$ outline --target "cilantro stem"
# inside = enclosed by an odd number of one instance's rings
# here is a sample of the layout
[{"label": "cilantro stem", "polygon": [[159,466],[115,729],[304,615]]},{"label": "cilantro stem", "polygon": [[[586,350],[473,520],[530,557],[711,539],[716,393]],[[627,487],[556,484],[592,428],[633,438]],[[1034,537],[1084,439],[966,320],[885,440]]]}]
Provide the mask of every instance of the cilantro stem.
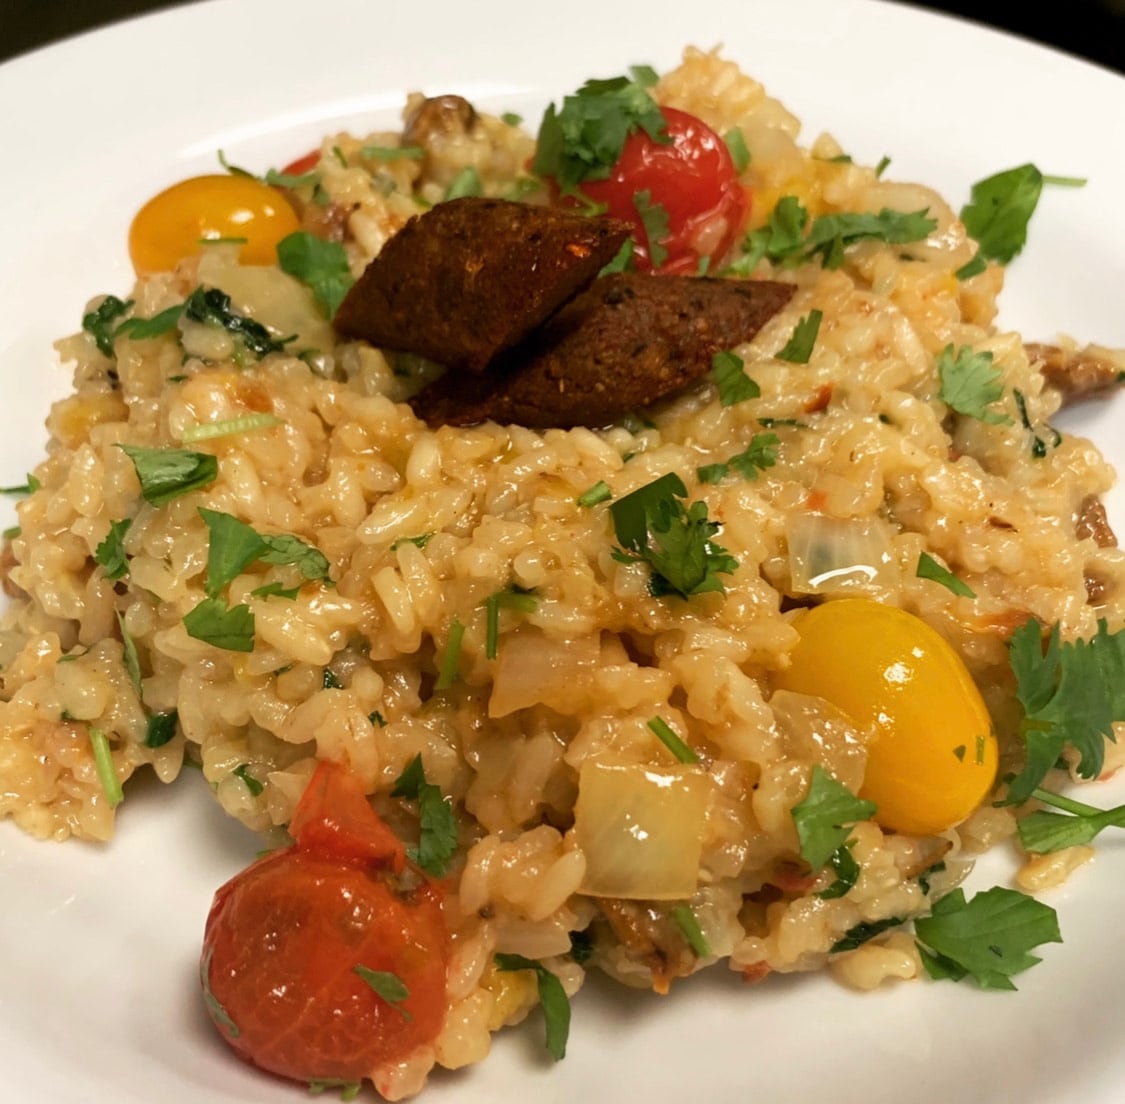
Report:
[{"label": "cilantro stem", "polygon": [[699,763],[699,756],[690,746],[685,743],[663,718],[657,716],[646,722],[649,728],[681,763]]},{"label": "cilantro stem", "polygon": [[97,774],[111,810],[123,801],[123,790],[112,760],[112,754],[106,734],[99,729],[91,728],[88,733],[93,752]]},{"label": "cilantro stem", "polygon": [[450,624],[447,643],[440,666],[438,679],[435,683],[435,689],[440,690],[448,689],[456,679],[465,625],[455,616]]},{"label": "cilantro stem", "polygon": [[1079,802],[1065,796],[1038,787],[1033,790],[1031,797],[1045,804],[1079,816],[1100,815],[1104,810]]},{"label": "cilantro stem", "polygon": [[1086,186],[1088,182],[1087,178],[1073,177],[1044,174],[1042,178],[1043,183],[1057,186],[1078,188]]}]

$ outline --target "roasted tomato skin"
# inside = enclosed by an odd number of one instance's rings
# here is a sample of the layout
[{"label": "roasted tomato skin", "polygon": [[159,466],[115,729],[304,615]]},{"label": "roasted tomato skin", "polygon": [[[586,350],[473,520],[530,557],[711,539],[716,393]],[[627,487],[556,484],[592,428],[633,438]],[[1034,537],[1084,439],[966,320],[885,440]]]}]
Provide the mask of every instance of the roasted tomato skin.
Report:
[{"label": "roasted tomato skin", "polygon": [[[207,920],[201,962],[201,976],[207,1007],[218,1030],[239,1056],[264,1070],[300,1081],[359,1080],[436,1038],[444,1019],[449,941],[438,887],[413,874],[395,875],[401,847],[370,808],[358,783],[339,767],[321,763],[294,816],[296,844],[262,858],[218,889]],[[398,980],[408,993],[401,999],[376,990],[364,976],[368,971]],[[364,821],[372,831],[366,850],[362,842]]]},{"label": "roasted tomato skin", "polygon": [[[716,262],[730,249],[745,223],[750,208],[750,193],[741,185],[727,146],[718,134],[697,117],[674,108],[662,107],[668,143],[660,143],[640,128],[627,138],[621,154],[606,179],[584,181],[578,188],[586,197],[607,208],[606,214],[634,223],[634,263],[639,270],[667,273],[691,273],[697,271],[704,257]],[[647,234],[634,197],[648,191],[650,205],[660,205],[667,212],[669,232],[659,243],[668,253],[661,264],[653,266]]]}]

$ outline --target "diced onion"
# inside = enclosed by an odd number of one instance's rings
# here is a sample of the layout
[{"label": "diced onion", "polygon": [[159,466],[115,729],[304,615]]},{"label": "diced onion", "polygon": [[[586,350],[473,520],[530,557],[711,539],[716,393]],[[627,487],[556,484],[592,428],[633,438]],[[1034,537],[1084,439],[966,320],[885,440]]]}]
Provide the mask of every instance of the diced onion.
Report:
[{"label": "diced onion", "polygon": [[704,825],[704,818],[710,782],[704,770],[690,765],[657,767],[635,764],[611,764],[588,759],[581,768],[575,814],[575,836],[586,858],[586,872],[579,893],[627,899],[684,900],[691,897],[697,889]]},{"label": "diced onion", "polygon": [[823,514],[807,513],[791,517],[786,524],[786,536],[789,553],[791,586],[794,593],[821,594],[866,590],[886,582],[892,560],[889,536],[876,518],[838,518]]},{"label": "diced onion", "polygon": [[491,718],[503,717],[517,710],[542,704],[570,716],[586,707],[590,684],[599,658],[599,642],[596,635],[572,641],[551,639],[535,629],[522,629],[502,635],[493,680],[493,686],[487,712]]}]

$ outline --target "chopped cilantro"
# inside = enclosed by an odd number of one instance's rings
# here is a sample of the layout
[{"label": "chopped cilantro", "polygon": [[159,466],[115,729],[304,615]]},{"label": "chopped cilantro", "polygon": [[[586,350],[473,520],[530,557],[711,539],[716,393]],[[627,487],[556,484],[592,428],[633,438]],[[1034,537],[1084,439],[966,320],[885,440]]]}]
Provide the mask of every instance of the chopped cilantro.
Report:
[{"label": "chopped cilantro", "polygon": [[702,483],[718,483],[733,469],[747,479],[752,480],[756,479],[759,472],[774,466],[777,462],[776,448],[781,442],[775,433],[761,433],[753,436],[748,446],[744,451],[729,458],[726,462],[702,466],[697,469],[697,475]]},{"label": "chopped cilantro", "polygon": [[650,88],[656,85],[659,80],[659,75],[655,69],[651,65],[643,64],[629,66],[629,73],[634,82],[644,88]]},{"label": "chopped cilantro", "polygon": [[322,677],[322,688],[327,689],[335,689],[337,690],[344,689],[344,684],[339,677],[328,667],[324,667]]},{"label": "chopped cilantro", "polygon": [[835,849],[828,860],[836,876],[835,880],[827,888],[815,895],[822,899],[835,899],[843,896],[857,883],[861,870],[860,865],[853,856],[850,843],[845,843]]},{"label": "chopped cilantro", "polygon": [[711,949],[702,931],[695,913],[689,904],[680,904],[672,908],[669,914],[687,943],[698,958],[706,958],[712,955]]},{"label": "chopped cilantro", "polygon": [[376,710],[368,714],[368,720],[373,726],[382,727],[386,726],[386,720],[380,711]]},{"label": "chopped cilantro", "polygon": [[113,762],[112,755],[107,736],[101,729],[89,728],[89,737],[94,758],[96,773],[108,805],[112,810],[123,801],[123,790]]},{"label": "chopped cilantro", "polygon": [[726,146],[736,172],[739,176],[748,166],[751,160],[751,154],[746,144],[744,134],[740,127],[732,127],[723,136],[723,140]]},{"label": "chopped cilantro", "polygon": [[533,970],[536,975],[538,993],[546,1024],[546,1048],[556,1061],[565,1057],[571,1014],[569,1000],[559,978],[540,963],[518,954],[496,954],[495,961],[498,970],[503,971]]},{"label": "chopped cilantro", "polygon": [[1002,397],[1004,390],[999,369],[993,366],[992,352],[976,352],[968,345],[961,346],[954,354],[954,346],[950,343],[940,352],[936,366],[940,381],[939,397],[956,412],[969,417],[973,417],[988,424],[1011,424],[1010,415],[988,408]]},{"label": "chopped cilantro", "polygon": [[94,553],[95,562],[102,566],[106,578],[110,580],[122,579],[128,572],[128,557],[124,548],[124,538],[132,523],[132,518],[125,518],[111,523],[109,533],[97,546]]},{"label": "chopped cilantro", "polygon": [[711,366],[712,377],[717,388],[721,406],[728,407],[760,396],[760,389],[756,382],[745,373],[743,360],[731,350],[716,352],[712,357]]},{"label": "chopped cilantro", "polygon": [[41,482],[32,474],[28,474],[25,483],[20,485],[14,485],[0,488],[0,494],[19,495],[27,495],[32,494],[41,488]]},{"label": "chopped cilantro", "polygon": [[589,929],[570,932],[570,954],[575,963],[584,967],[592,958],[595,950],[595,943],[593,935]]},{"label": "chopped cilantro", "polygon": [[183,623],[188,635],[222,649],[240,652],[252,652],[254,645],[254,613],[245,603],[229,608],[221,598],[209,597],[202,601],[183,617]]},{"label": "chopped cilantro", "polygon": [[1031,163],[992,175],[973,184],[970,201],[961,210],[960,217],[966,229],[979,245],[978,257],[1007,264],[1022,250],[1026,242],[1028,224],[1040,197],[1043,181],[1042,173]]},{"label": "chopped cilantro", "polygon": [[685,508],[681,500],[687,496],[686,488],[678,475],[669,473],[610,504],[617,539],[622,547],[612,553],[619,562],[647,562],[653,571],[649,590],[656,596],[673,593],[685,598],[697,594],[725,589],[718,575],[733,573],[739,564],[724,548],[711,540],[720,525],[708,519],[706,502],[698,501]]},{"label": "chopped cilantro", "polygon": [[846,786],[836,781],[821,765],[815,764],[812,770],[809,789],[803,800],[792,808],[791,813],[800,843],[801,857],[815,870],[825,865],[836,850],[847,843],[852,825],[870,818],[876,811],[875,803],[856,797]]},{"label": "chopped cilantro", "polygon": [[450,623],[446,647],[441,660],[438,677],[434,684],[436,690],[448,689],[457,678],[461,647],[465,628],[464,624],[455,616]]},{"label": "chopped cilantro", "polygon": [[670,231],[668,212],[662,204],[652,202],[651,191],[646,189],[634,193],[633,202],[645,232],[650,260],[653,268],[659,268],[667,259],[668,251],[664,243],[668,238]]},{"label": "chopped cilantro", "polygon": [[126,627],[124,618],[120,611],[116,611],[116,617],[122,638],[123,650],[123,662],[138,700],[142,700],[143,696],[142,676],[139,658],[136,645]]},{"label": "chopped cilantro", "polygon": [[507,126],[516,127],[522,125],[523,119],[520,114],[512,112],[506,112],[501,115],[501,119]]},{"label": "chopped cilantro", "polygon": [[213,328],[224,329],[240,342],[248,351],[259,357],[282,350],[285,342],[274,339],[267,328],[253,319],[239,313],[233,309],[229,295],[217,288],[205,288],[201,286],[195,289],[184,305],[184,314],[188,319]]},{"label": "chopped cilantro", "polygon": [[819,330],[823,315],[819,309],[812,309],[809,314],[798,321],[790,338],[776,355],[778,359],[791,363],[808,364]]},{"label": "chopped cilantro", "polygon": [[166,712],[150,714],[147,718],[146,729],[145,746],[149,748],[159,748],[171,741],[175,734],[178,721],[178,714],[176,710]]},{"label": "chopped cilantro", "polygon": [[545,112],[538,131],[536,155],[532,167],[537,176],[554,178],[564,193],[571,193],[585,180],[605,179],[618,159],[629,135],[641,128],[655,141],[669,144],[664,117],[646,89],[646,81],[622,77],[588,81],[575,93],[564,98],[560,110],[552,103]]},{"label": "chopped cilantro", "polygon": [[419,846],[407,848],[407,856],[422,869],[436,877],[444,876],[457,845],[457,825],[451,801],[442,794],[438,786],[426,780],[420,752],[410,762],[397,779],[391,791],[391,796],[417,801],[420,826]]},{"label": "chopped cilantro", "polygon": [[401,1004],[410,997],[409,987],[395,974],[388,971],[376,971],[361,964],[353,967],[353,971],[382,999],[398,1011],[406,1022],[410,1022],[413,1015]]},{"label": "chopped cilantro", "polygon": [[186,450],[166,448],[152,449],[128,445],[118,445],[132,461],[145,501],[154,506],[162,506],[178,496],[209,485],[218,477],[218,461],[214,455]]},{"label": "chopped cilantro", "polygon": [[469,166],[459,171],[450,184],[443,199],[448,200],[471,196],[479,196],[483,194],[483,185],[479,174],[476,168]]},{"label": "chopped cilantro", "polygon": [[1016,696],[1025,712],[1021,727],[1026,753],[1026,765],[1010,783],[1005,804],[1020,804],[1028,799],[1057,762],[1067,744],[1079,753],[1077,773],[1090,780],[1100,774],[1104,761],[1105,739],[1114,740],[1112,722],[1125,719],[1125,630],[1110,634],[1103,619],[1099,621],[1096,635],[1088,640],[1061,641],[1058,622],[1051,629],[1044,650],[1038,622],[1033,617],[1011,635],[1008,658],[1016,680]]},{"label": "chopped cilantro", "polygon": [[357,1098],[362,1089],[362,1082],[333,1078],[326,1079],[314,1079],[308,1082],[308,1090],[311,1095],[321,1095],[326,1092],[334,1090],[340,1092],[340,1099],[344,1102],[351,1102]]},{"label": "chopped cilantro", "polygon": [[[1046,456],[1049,448],[1047,441],[1036,433],[1030,419],[1024,394],[1020,389],[1013,388],[1013,395],[1020,418],[1021,423],[1031,436],[1031,453],[1034,458],[1041,459]],[[1046,427],[1053,435],[1053,440],[1050,447],[1058,447],[1062,440],[1061,434],[1047,423]]]},{"label": "chopped cilantro", "polygon": [[114,295],[107,295],[95,309],[85,314],[82,319],[82,329],[93,337],[98,350],[106,357],[114,357],[114,339],[116,335],[116,322],[133,307],[133,300],[124,301]]},{"label": "chopped cilantro", "polygon": [[295,599],[300,591],[300,586],[286,587],[280,581],[274,581],[252,589],[250,596],[265,599],[272,597],[277,597],[289,600]]},{"label": "chopped cilantro", "polygon": [[964,582],[942,565],[928,553],[923,551],[920,555],[916,570],[916,577],[933,581],[943,586],[957,596],[969,598],[975,598],[975,592]]},{"label": "chopped cilantro", "polygon": [[905,923],[905,918],[892,916],[881,920],[859,923],[851,928],[829,948],[829,953],[836,954],[854,950],[886,931]]},{"label": "chopped cilantro", "polygon": [[420,549],[424,549],[433,537],[434,532],[429,532],[413,537],[404,537],[396,539],[390,546],[390,551],[395,551],[401,546],[405,544],[412,544]]},{"label": "chopped cilantro", "polygon": [[422,146],[412,145],[393,147],[374,145],[368,145],[361,148],[360,155],[364,159],[380,161],[390,161],[403,159],[422,160],[426,154]]},{"label": "chopped cilantro", "polygon": [[613,495],[607,483],[599,480],[576,499],[578,505],[585,508],[589,508],[611,499]]},{"label": "chopped cilantro", "polygon": [[646,724],[649,728],[679,762],[690,764],[699,762],[699,756],[671,727],[663,718],[657,716],[650,719]]},{"label": "chopped cilantro", "polygon": [[209,551],[205,591],[211,599],[251,564],[258,561],[273,565],[295,565],[305,580],[316,581],[332,586],[328,561],[318,549],[290,534],[259,534],[251,527],[230,514],[201,507],[198,511],[209,529]]},{"label": "chopped cilantro", "polygon": [[306,231],[295,231],[280,241],[277,246],[278,263],[282,270],[306,284],[312,291],[317,302],[331,319],[354,282],[344,247],[338,242],[327,241]]},{"label": "chopped cilantro", "polygon": [[206,423],[189,426],[183,430],[181,439],[185,443],[194,443],[198,441],[253,432],[283,424],[283,420],[275,415],[263,412],[257,412],[211,423]]},{"label": "chopped cilantro", "polygon": [[239,778],[245,785],[252,797],[260,796],[264,789],[264,785],[249,773],[249,765],[244,763],[240,765],[232,771],[232,775]]},{"label": "chopped cilantro", "polygon": [[1042,943],[1062,942],[1054,909],[1020,892],[995,886],[966,901],[962,889],[956,889],[935,903],[930,916],[915,920],[915,932],[924,967],[932,978],[956,980],[971,976],[981,988],[1013,990],[1012,976],[1028,969],[1040,961],[1028,952]]},{"label": "chopped cilantro", "polygon": [[184,304],[176,304],[147,319],[133,317],[122,322],[115,332],[114,337],[123,336],[133,340],[151,340],[170,332],[175,328],[184,310]]},{"label": "chopped cilantro", "polygon": [[499,614],[502,607],[524,613],[531,613],[536,609],[538,601],[533,592],[514,585],[488,596],[482,604],[486,611],[486,658],[495,660],[498,650]]},{"label": "chopped cilantro", "polygon": [[632,236],[628,236],[623,242],[614,256],[599,272],[599,277],[618,272],[633,271],[634,264],[635,243]]},{"label": "chopped cilantro", "polygon": [[874,169],[876,178],[881,178],[883,174],[889,166],[891,162],[891,158],[884,154]]}]

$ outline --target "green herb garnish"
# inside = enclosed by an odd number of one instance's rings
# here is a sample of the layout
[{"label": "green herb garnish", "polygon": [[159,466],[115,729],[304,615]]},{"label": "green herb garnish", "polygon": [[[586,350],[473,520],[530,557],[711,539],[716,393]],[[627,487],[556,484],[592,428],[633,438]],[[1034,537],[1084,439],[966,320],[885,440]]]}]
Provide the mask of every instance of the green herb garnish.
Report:
[{"label": "green herb garnish", "polygon": [[218,477],[218,461],[214,455],[179,449],[166,448],[152,449],[126,445],[118,445],[132,461],[145,501],[156,507],[162,506],[178,496],[209,485]]},{"label": "green herb garnish", "polygon": [[128,557],[124,548],[124,538],[132,523],[132,519],[126,518],[111,522],[109,533],[97,546],[94,553],[95,562],[102,566],[106,579],[117,580],[124,577],[128,572]]},{"label": "green herb garnish", "polygon": [[188,298],[184,306],[184,314],[188,319],[210,327],[225,330],[250,352],[259,358],[284,348],[285,342],[274,338],[266,327],[253,319],[239,313],[232,308],[230,296],[218,288],[197,287]]},{"label": "green herb garnish", "polygon": [[832,852],[829,861],[836,876],[835,881],[815,896],[824,899],[836,899],[845,895],[857,882],[861,872],[861,867],[852,854],[851,843],[845,843]]},{"label": "green herb garnish", "polygon": [[791,814],[800,842],[801,857],[815,870],[825,865],[836,851],[847,843],[853,824],[873,817],[877,806],[872,802],[858,798],[845,786],[837,781],[817,763],[812,769],[808,793],[802,801],[793,807]]},{"label": "green herb garnish", "polygon": [[210,423],[197,424],[183,429],[181,440],[185,443],[193,443],[204,440],[253,432],[283,424],[283,420],[275,415],[263,412],[258,412]]},{"label": "green herb garnish", "polygon": [[605,481],[598,481],[576,499],[576,504],[587,509],[613,498],[613,493]]},{"label": "green herb garnish", "polygon": [[942,565],[928,553],[923,551],[920,555],[916,569],[916,577],[933,581],[943,586],[957,596],[969,598],[975,598],[975,592],[964,582]]},{"label": "green herb garnish", "polygon": [[457,845],[457,824],[450,799],[444,796],[438,786],[426,780],[420,752],[410,762],[397,779],[391,791],[391,796],[417,801],[420,826],[419,846],[407,848],[407,856],[418,866],[435,877],[444,877]]},{"label": "green herb garnish", "polygon": [[546,1048],[555,1060],[561,1060],[565,1055],[571,1015],[569,1000],[558,977],[540,963],[517,954],[497,954],[494,959],[498,970],[504,971],[533,970],[536,976],[539,999],[544,1013],[546,1028]]},{"label": "green herb garnish", "polygon": [[249,773],[249,765],[244,763],[240,765],[232,771],[232,775],[240,779],[245,785],[252,797],[257,797],[264,791],[264,785]]},{"label": "green herb garnish", "polygon": [[666,208],[661,204],[652,202],[651,191],[646,189],[636,192],[633,197],[633,204],[643,226],[648,247],[649,257],[653,268],[660,268],[668,257],[668,250],[664,244],[670,233],[669,217]]},{"label": "green herb garnish", "polygon": [[718,391],[721,406],[728,407],[760,396],[760,388],[754,380],[745,374],[743,359],[730,350],[715,353],[712,357],[711,366],[712,377]]},{"label": "green herb garnish", "polygon": [[230,607],[219,597],[211,597],[203,600],[183,618],[184,627],[190,636],[221,649],[240,652],[253,652],[255,621],[253,611],[245,603]]},{"label": "green herb garnish", "polygon": [[669,473],[610,504],[610,510],[620,548],[613,552],[614,558],[623,563],[646,562],[653,570],[649,589],[656,597],[674,593],[685,598],[708,591],[723,593],[725,589],[719,574],[732,574],[739,564],[724,548],[711,540],[720,525],[708,519],[707,504],[699,500],[686,509],[681,501],[688,493],[678,474]]},{"label": "green herb garnish", "polygon": [[112,810],[123,801],[123,792],[120,780],[115,769],[107,736],[101,729],[89,728],[89,736],[95,763],[96,772],[108,805]]},{"label": "green herb garnish", "polygon": [[966,901],[962,889],[956,889],[935,903],[931,915],[915,920],[915,932],[924,967],[932,978],[956,980],[971,977],[981,988],[1013,990],[1012,976],[1028,969],[1041,961],[1027,952],[1043,943],[1062,942],[1054,909],[1019,892],[995,886]]},{"label": "green herb garnish", "polygon": [[538,601],[533,591],[514,585],[488,596],[482,604],[486,611],[486,658],[495,659],[498,651],[499,613],[502,608],[508,609],[527,614],[535,611]]},{"label": "green herb garnish", "polygon": [[746,144],[744,135],[740,127],[735,127],[730,129],[723,135],[723,139],[731,158],[736,173],[740,175],[749,166],[751,159],[751,154]]},{"label": "green herb garnish", "polygon": [[775,433],[761,433],[753,436],[747,448],[742,452],[730,457],[726,462],[702,466],[697,469],[697,475],[701,482],[711,484],[720,482],[732,469],[742,475],[745,479],[755,480],[760,472],[776,465],[777,457],[776,450],[781,441]]},{"label": "green herb garnish", "polygon": [[1010,424],[1012,420],[1005,412],[987,409],[1002,397],[1004,389],[1001,382],[1001,372],[993,366],[993,357],[991,351],[976,352],[968,345],[961,346],[955,353],[953,344],[949,344],[940,352],[936,365],[940,382],[939,397],[956,412],[969,417],[973,417],[988,424]]},{"label": "green herb garnish", "polygon": [[176,710],[166,712],[150,714],[146,720],[146,735],[144,743],[147,748],[159,748],[171,741],[175,734],[178,720],[178,714]]},{"label": "green herb garnish", "polygon": [[712,953],[711,949],[703,933],[694,910],[687,903],[672,907],[669,914],[692,951],[700,958],[710,957]]},{"label": "green herb garnish", "polygon": [[353,970],[378,996],[398,1011],[406,1022],[410,1022],[413,1015],[401,1004],[410,997],[409,987],[395,974],[387,971],[377,971],[362,965],[356,965]]},{"label": "green herb garnish", "polygon": [[811,356],[819,330],[823,315],[819,309],[812,309],[809,314],[798,321],[790,338],[776,355],[777,359],[792,363],[807,364]]},{"label": "green herb garnish", "polygon": [[283,271],[305,283],[312,291],[317,302],[331,319],[354,282],[344,247],[337,242],[327,241],[306,231],[295,231],[277,244],[278,262]]},{"label": "green herb garnish", "polygon": [[699,762],[699,756],[671,727],[663,718],[657,716],[650,719],[647,723],[648,727],[679,762],[690,764]]}]

